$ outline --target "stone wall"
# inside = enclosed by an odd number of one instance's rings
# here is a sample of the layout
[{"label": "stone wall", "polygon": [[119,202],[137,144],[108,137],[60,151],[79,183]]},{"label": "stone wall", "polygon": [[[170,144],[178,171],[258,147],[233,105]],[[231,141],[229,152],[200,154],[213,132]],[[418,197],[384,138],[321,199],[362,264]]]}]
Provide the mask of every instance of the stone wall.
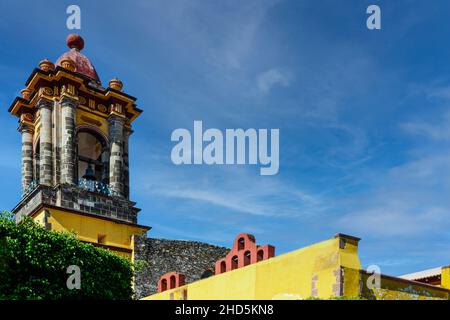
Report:
[{"label": "stone wall", "polygon": [[111,197],[94,192],[75,186],[64,184],[53,187],[49,187],[40,185],[24,197],[21,201],[13,210],[16,215],[16,220],[20,221],[22,217],[28,215],[41,204],[60,207],[62,209],[71,209],[94,215],[102,216],[131,223],[137,223],[137,215],[140,209],[134,207],[135,203],[120,197]]},{"label": "stone wall", "polygon": [[135,238],[135,261],[138,267],[135,277],[135,286],[136,298],[141,298],[157,292],[157,283],[161,276],[168,272],[173,271],[181,273],[186,276],[186,283],[190,283],[199,279],[206,275],[208,270],[214,274],[215,262],[225,256],[229,251],[229,249],[199,242],[148,238],[143,236]]}]

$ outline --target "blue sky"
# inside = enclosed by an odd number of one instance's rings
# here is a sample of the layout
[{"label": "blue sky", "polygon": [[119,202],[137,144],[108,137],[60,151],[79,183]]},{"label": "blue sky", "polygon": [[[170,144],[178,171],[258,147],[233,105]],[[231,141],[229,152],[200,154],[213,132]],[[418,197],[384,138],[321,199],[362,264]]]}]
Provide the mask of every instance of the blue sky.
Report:
[{"label": "blue sky", "polygon": [[[236,233],[252,232],[260,244],[271,243],[280,254],[328,238],[339,232],[361,237],[360,255],[363,265],[378,264],[382,272],[396,275],[450,263],[450,55],[448,15],[450,4],[445,0],[428,1],[305,1],[259,0],[233,1],[130,1],[125,5],[120,1],[56,1],[2,1],[0,5],[0,86],[2,140],[0,203],[2,208],[11,210],[20,198],[20,137],[16,130],[18,121],[7,113],[7,109],[38,62],[44,58],[54,61],[66,50],[66,6],[77,3],[82,9],[82,34],[86,44],[83,51],[93,62],[103,83],[117,75],[124,83],[124,90],[138,98],[138,105],[145,111],[135,123],[131,146],[131,169],[132,197],[142,209],[139,222],[153,227],[148,236],[203,241],[230,247]],[[176,166],[171,163],[171,132],[178,127],[192,129],[194,120],[202,120],[205,128],[280,128],[280,173],[275,176],[259,176],[259,166]],[[371,4],[379,4],[382,11],[382,31],[369,31],[366,27],[366,7]]]}]

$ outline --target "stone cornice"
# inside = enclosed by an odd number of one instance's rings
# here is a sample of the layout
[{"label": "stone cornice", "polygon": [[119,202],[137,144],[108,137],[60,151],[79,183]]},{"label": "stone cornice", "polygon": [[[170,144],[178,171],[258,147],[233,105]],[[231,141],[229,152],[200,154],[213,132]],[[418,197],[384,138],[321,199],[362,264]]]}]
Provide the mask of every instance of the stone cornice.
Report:
[{"label": "stone cornice", "polygon": [[93,85],[91,79],[81,74],[67,70],[61,67],[56,67],[55,69],[46,71],[35,68],[26,83],[26,87],[29,91],[29,99],[25,99],[21,97],[17,97],[10,106],[9,111],[12,114],[18,116],[25,112],[29,112],[33,113],[38,99],[43,95],[49,99],[57,100],[61,98],[58,92],[62,88],[64,84],[70,83],[71,85],[75,86],[78,96],[83,96],[89,99],[98,100],[98,104],[103,106],[103,111],[92,110],[98,112],[102,112],[106,118],[111,110],[117,103],[121,106],[123,115],[129,124],[135,120],[143,111],[135,105],[136,98],[121,91],[109,87],[105,88],[98,85]]}]

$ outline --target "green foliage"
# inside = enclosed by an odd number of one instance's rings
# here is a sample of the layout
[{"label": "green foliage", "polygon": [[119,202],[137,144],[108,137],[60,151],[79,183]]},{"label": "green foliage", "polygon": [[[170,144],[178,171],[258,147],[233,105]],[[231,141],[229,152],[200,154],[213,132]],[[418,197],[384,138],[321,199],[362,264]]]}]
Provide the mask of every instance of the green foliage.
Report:
[{"label": "green foliage", "polygon": [[[22,224],[16,224],[12,215],[7,212],[0,213],[0,300],[11,299],[130,299],[133,293],[131,288],[133,273],[132,264],[126,259],[111,252],[77,240],[73,234],[46,230],[29,219],[24,220]],[[81,288],[69,290],[66,283],[71,273],[67,274],[67,268],[71,265],[79,266],[81,273]]]}]

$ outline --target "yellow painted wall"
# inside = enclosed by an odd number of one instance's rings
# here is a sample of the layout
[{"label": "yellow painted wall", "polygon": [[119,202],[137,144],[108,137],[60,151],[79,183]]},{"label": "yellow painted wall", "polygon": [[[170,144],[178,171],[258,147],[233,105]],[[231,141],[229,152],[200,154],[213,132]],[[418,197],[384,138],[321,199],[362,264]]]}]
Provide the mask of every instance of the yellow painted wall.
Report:
[{"label": "yellow painted wall", "polygon": [[[102,116],[95,113],[95,111],[89,110],[91,111],[87,111],[80,109],[82,108],[78,108],[76,114],[76,121],[77,125],[87,125],[95,128],[99,130],[107,137],[109,133],[108,132],[108,123],[106,119]],[[86,121],[86,119],[92,119],[98,122],[101,125],[97,125],[93,123]]]},{"label": "yellow painted wall", "polygon": [[366,284],[368,274],[362,274],[363,287],[362,296],[367,299],[386,300],[408,300],[443,299],[447,300],[450,298],[448,290],[443,290],[438,287],[435,288],[415,282],[398,279],[381,275],[381,280],[380,287],[369,289]]},{"label": "yellow painted wall", "polygon": [[133,256],[132,253],[120,251],[124,249],[134,250],[134,240],[133,236],[137,234],[141,235],[146,232],[141,227],[129,225],[103,219],[82,215],[76,213],[53,209],[44,209],[33,217],[35,221],[43,225],[45,224],[45,210],[50,213],[46,223],[51,223],[51,230],[60,231],[65,231],[74,232],[80,240],[97,244],[98,242],[98,235],[105,235],[105,241],[101,244],[108,246],[113,248],[107,248],[118,254],[126,257],[132,260]]},{"label": "yellow painted wall", "polygon": [[360,269],[342,267],[343,279],[343,296],[346,297],[359,297],[360,293],[360,280],[361,278]]},{"label": "yellow painted wall", "polygon": [[445,266],[447,267],[442,267],[441,274],[441,286],[445,288],[450,289],[450,266]]},{"label": "yellow painted wall", "polygon": [[43,210],[41,211],[33,217],[33,220],[37,223],[43,226],[45,225],[45,210]]},{"label": "yellow painted wall", "polygon": [[[285,254],[254,264],[188,284],[184,286],[152,295],[142,300],[159,300],[180,299],[197,300],[201,299],[212,300],[249,299],[253,300],[266,299],[305,299],[313,296],[312,279],[316,277],[317,298],[327,299],[340,295],[347,297],[359,297],[365,299],[449,299],[449,291],[438,287],[434,288],[426,285],[385,276],[381,276],[381,286],[377,289],[368,289],[366,283],[369,275],[361,270],[361,266],[358,256],[358,240],[341,235],[334,238]],[[450,268],[447,268],[447,277],[445,281],[450,280]]]},{"label": "yellow painted wall", "polygon": [[335,286],[339,280],[336,274],[342,266],[346,266],[350,269],[360,269],[360,264],[357,254],[357,249],[355,245],[347,245],[344,249],[339,248],[340,238],[334,238],[313,245],[254,264],[192,283],[181,287],[150,296],[144,299],[170,299],[172,294],[174,299],[183,298],[183,290],[187,290],[187,296],[188,300],[207,299],[304,299],[313,296],[312,287],[313,277],[317,277],[315,284],[317,291],[317,297],[324,298],[329,298],[335,295]]}]

